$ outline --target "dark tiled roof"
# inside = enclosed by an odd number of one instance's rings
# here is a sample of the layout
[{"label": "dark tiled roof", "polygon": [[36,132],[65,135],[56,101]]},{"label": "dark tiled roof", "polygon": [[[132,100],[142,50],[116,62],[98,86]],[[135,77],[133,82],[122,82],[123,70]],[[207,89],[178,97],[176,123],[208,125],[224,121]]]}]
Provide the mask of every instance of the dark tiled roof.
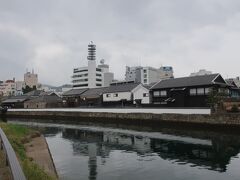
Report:
[{"label": "dark tiled roof", "polygon": [[228,85],[232,87],[237,87],[237,86],[233,79],[227,79],[225,80]]},{"label": "dark tiled roof", "polygon": [[3,103],[12,103],[23,102],[31,98],[28,97],[30,96],[26,96],[24,95],[22,96],[12,96],[8,98],[6,98],[6,99],[1,102]]},{"label": "dark tiled roof", "polygon": [[126,84],[112,85],[108,87],[104,93],[108,93],[121,92],[128,92],[132,91],[135,87],[139,85],[139,83],[128,83]]},{"label": "dark tiled roof", "polygon": [[63,92],[63,96],[69,96],[80,95],[86,91],[87,90],[89,89],[85,88],[83,89],[72,89],[64,93]]},{"label": "dark tiled roof", "polygon": [[146,88],[149,89],[156,84],[158,83],[156,82],[152,82],[154,83],[151,83],[147,85],[144,85],[142,86]]},{"label": "dark tiled roof", "polygon": [[100,88],[95,88],[89,89],[80,95],[81,98],[85,98],[83,97],[88,98],[98,98],[109,88],[107,87],[102,87]]},{"label": "dark tiled roof", "polygon": [[26,101],[29,102],[41,102],[52,103],[61,102],[62,101],[61,98],[60,98],[56,95],[44,95],[39,97]]},{"label": "dark tiled roof", "polygon": [[212,74],[210,75],[196,76],[190,77],[186,77],[170,79],[163,80],[158,83],[151,88],[152,89],[172,88],[179,87],[197,86],[205,85],[209,85],[213,84],[213,80],[220,74]]}]

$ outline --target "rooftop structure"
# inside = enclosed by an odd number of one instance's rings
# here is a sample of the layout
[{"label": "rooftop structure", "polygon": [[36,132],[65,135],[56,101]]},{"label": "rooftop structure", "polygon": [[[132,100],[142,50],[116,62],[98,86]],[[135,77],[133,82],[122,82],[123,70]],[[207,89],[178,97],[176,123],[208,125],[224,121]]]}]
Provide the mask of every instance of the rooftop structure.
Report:
[{"label": "rooftop structure", "polygon": [[87,58],[88,62],[88,66],[76,68],[73,69],[73,74],[72,78],[73,88],[88,88],[105,87],[109,86],[113,79],[114,75],[113,73],[109,72],[109,66],[105,63],[103,59],[100,61],[100,65],[96,65],[96,45],[91,41],[89,45],[88,46],[88,54]]},{"label": "rooftop structure", "polygon": [[198,76],[209,75],[213,73],[210,71],[208,71],[204,69],[201,69],[197,72],[191,73],[190,76]]}]

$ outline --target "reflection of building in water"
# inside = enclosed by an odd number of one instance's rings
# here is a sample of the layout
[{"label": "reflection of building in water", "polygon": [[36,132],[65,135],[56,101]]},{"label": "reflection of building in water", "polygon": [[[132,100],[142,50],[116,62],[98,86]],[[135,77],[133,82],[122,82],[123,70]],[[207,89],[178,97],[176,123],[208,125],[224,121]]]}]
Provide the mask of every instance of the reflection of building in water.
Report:
[{"label": "reflection of building in water", "polygon": [[88,146],[88,150],[89,154],[88,152],[89,160],[88,164],[89,170],[89,180],[95,180],[97,176],[97,145],[94,143],[89,143]]},{"label": "reflection of building in water", "polygon": [[104,133],[104,143],[106,146],[110,146],[114,148],[115,149],[117,149],[116,146],[121,148],[121,147],[125,149],[123,150],[127,150],[131,151],[133,150],[140,154],[144,154],[151,151],[150,142],[150,138],[140,136],[128,135],[120,133],[116,133],[106,132],[108,133]]},{"label": "reflection of building in water", "polygon": [[89,156],[89,175],[90,179],[96,178],[97,168],[97,156],[101,157],[103,162],[106,161],[106,157],[108,157],[111,151],[116,150],[133,151],[140,155],[151,153],[157,153],[162,159],[171,160],[175,161],[176,163],[185,164],[189,163],[193,165],[203,167],[209,169],[224,172],[222,171],[226,171],[226,168],[230,161],[231,157],[235,156],[239,153],[240,145],[239,139],[232,142],[226,141],[226,139],[220,137],[212,139],[212,145],[210,144],[202,145],[204,144],[192,144],[188,142],[184,141],[186,139],[179,136],[179,140],[171,139],[165,139],[144,137],[138,136],[131,134],[120,133],[116,132],[98,132],[87,130],[83,130],[65,129],[63,132],[63,138],[69,139],[73,141],[73,150],[76,155],[80,155]]}]

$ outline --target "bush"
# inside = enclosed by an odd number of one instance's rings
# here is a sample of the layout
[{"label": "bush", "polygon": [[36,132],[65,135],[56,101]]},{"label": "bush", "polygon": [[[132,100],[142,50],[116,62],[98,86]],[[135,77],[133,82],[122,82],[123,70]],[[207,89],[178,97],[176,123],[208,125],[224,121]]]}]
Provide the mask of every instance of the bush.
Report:
[{"label": "bush", "polygon": [[235,113],[239,112],[238,106],[237,105],[233,105],[231,109],[232,110],[230,111]]}]

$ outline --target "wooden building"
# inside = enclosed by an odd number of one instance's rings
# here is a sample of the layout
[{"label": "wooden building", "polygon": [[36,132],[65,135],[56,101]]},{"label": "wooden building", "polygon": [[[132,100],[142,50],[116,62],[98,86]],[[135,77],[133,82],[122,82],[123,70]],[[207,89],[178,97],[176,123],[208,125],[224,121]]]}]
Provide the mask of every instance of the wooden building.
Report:
[{"label": "wooden building", "polygon": [[101,107],[103,102],[103,96],[102,96],[104,92],[109,88],[107,87],[103,87],[99,88],[93,88],[89,89],[81,94],[80,97],[80,106],[93,107]]},{"label": "wooden building", "polygon": [[188,77],[163,80],[159,82],[152,87],[150,91],[151,97],[151,101],[153,105],[163,107],[208,107],[208,95],[210,91],[214,88],[219,91],[229,93],[229,86],[220,74],[213,74],[209,75]]},{"label": "wooden building", "polygon": [[24,108],[31,109],[36,109],[49,108],[53,108],[62,107],[62,99],[55,93],[51,93],[49,94],[42,95],[40,96],[35,98],[24,102]]},{"label": "wooden building", "polygon": [[89,89],[86,88],[82,89],[72,89],[62,94],[64,95],[62,95],[63,101],[63,106],[66,107],[76,107],[80,106],[81,100],[81,94],[88,90]]}]

